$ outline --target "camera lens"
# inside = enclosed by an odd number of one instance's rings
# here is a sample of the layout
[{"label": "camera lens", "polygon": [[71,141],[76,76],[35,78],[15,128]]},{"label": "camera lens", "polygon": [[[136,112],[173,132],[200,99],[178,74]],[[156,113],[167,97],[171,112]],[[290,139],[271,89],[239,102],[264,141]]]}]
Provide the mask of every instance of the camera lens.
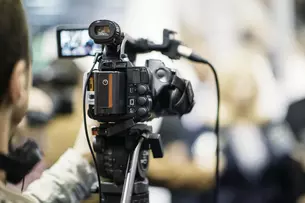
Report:
[{"label": "camera lens", "polygon": [[103,26],[96,26],[95,30],[95,34],[99,36],[102,36],[109,37],[109,36],[111,32],[110,27],[107,25]]}]

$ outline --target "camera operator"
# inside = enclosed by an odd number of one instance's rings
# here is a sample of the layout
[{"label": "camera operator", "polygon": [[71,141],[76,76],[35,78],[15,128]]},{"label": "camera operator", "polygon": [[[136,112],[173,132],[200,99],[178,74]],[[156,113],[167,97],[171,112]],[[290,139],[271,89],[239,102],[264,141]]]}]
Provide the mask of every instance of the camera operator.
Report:
[{"label": "camera operator", "polygon": [[[0,47],[1,51],[0,80],[0,118],[0,184],[0,201],[3,202],[60,202],[77,202],[83,199],[90,194],[90,187],[96,180],[96,176],[87,159],[85,154],[86,150],[78,150],[83,148],[83,140],[79,139],[74,149],[70,149],[59,159],[57,163],[47,171],[43,173],[42,177],[31,184],[23,195],[5,187],[6,182],[18,183],[26,174],[29,170],[27,160],[18,159],[18,156],[12,156],[13,152],[9,148],[10,135],[15,133],[17,126],[24,116],[27,110],[29,89],[31,85],[31,66],[29,46],[29,35],[21,1],[4,0],[0,0]],[[84,137],[81,133],[80,136]]]}]

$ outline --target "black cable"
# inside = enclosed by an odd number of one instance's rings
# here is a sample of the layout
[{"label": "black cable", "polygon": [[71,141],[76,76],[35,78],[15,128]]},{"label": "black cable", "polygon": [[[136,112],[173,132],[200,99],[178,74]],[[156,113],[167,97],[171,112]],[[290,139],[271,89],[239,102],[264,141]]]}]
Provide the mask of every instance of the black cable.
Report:
[{"label": "black cable", "polygon": [[215,133],[217,141],[216,150],[216,172],[215,170],[216,185],[214,195],[214,203],[218,203],[218,198],[220,186],[220,177],[219,172],[220,146],[219,127],[219,118],[220,100],[220,91],[218,77],[215,69],[212,64],[210,64],[207,60],[205,64],[209,66],[212,70],[215,80],[216,85],[217,97],[217,111],[215,127]]},{"label": "black cable", "polygon": [[219,164],[220,154],[219,127],[219,119],[220,99],[220,93],[219,82],[218,77],[216,71],[214,67],[211,63],[204,59],[199,56],[199,55],[192,53],[188,58],[193,61],[201,63],[208,65],[211,69],[213,73],[215,79],[217,95],[217,110],[215,127],[214,132],[216,136],[217,141],[216,152],[216,166],[215,173],[216,185],[214,193],[214,203],[218,203],[218,198],[220,186]]},{"label": "black cable", "polygon": [[88,133],[86,117],[86,94],[88,83],[89,80],[92,74],[94,68],[97,62],[97,60],[95,60],[93,65],[87,77],[84,85],[83,96],[83,116],[85,131],[87,140],[91,154],[93,159],[97,174],[99,190],[99,202],[102,203],[102,199],[101,186],[100,176],[97,162],[92,148],[90,139]]},{"label": "black cable", "polygon": [[22,180],[21,192],[23,192],[25,183],[25,176]]}]

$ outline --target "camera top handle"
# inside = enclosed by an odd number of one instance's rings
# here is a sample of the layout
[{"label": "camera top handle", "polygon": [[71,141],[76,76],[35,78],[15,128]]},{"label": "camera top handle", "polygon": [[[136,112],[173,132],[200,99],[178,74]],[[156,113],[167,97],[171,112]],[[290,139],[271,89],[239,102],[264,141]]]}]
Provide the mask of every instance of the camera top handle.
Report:
[{"label": "camera top handle", "polygon": [[166,29],[164,29],[163,32],[163,43],[161,44],[156,44],[146,39],[142,38],[135,40],[130,39],[126,42],[126,46],[125,51],[130,61],[133,62],[136,60],[136,55],[139,54],[148,53],[152,51],[158,51],[167,56],[171,59],[177,59],[181,58],[177,51],[178,47],[181,43],[180,41],[174,39],[174,34],[175,36],[176,32]]}]

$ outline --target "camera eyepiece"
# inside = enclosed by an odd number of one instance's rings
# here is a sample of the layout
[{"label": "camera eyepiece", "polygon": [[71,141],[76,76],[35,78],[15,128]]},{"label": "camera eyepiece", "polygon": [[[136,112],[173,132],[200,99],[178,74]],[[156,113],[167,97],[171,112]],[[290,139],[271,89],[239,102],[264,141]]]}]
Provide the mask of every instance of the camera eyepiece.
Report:
[{"label": "camera eyepiece", "polygon": [[90,24],[89,29],[89,36],[93,39],[96,44],[109,45],[113,44],[114,45],[118,45],[122,43],[123,37],[121,31],[121,30],[118,24],[112,21],[106,20],[97,20]]}]

